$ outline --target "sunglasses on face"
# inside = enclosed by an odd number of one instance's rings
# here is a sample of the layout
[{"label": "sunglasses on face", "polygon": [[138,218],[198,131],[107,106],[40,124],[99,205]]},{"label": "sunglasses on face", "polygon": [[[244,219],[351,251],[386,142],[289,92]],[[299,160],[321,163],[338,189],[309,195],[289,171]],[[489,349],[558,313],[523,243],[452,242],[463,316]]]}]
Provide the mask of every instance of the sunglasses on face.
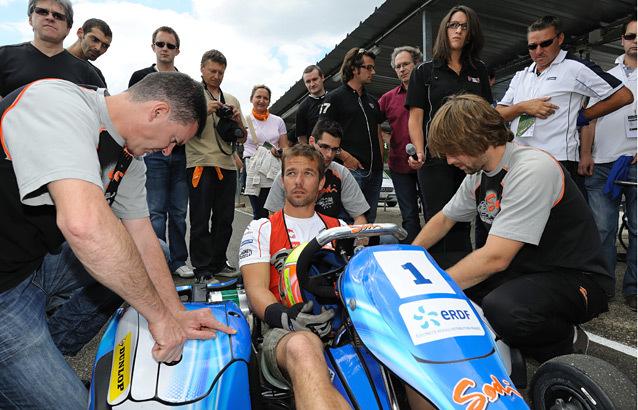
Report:
[{"label": "sunglasses on face", "polygon": [[159,48],[164,48],[165,45],[169,50],[174,50],[178,47],[174,44],[165,42],[155,42],[154,45]]},{"label": "sunglasses on face", "polygon": [[545,48],[550,46],[553,42],[559,35],[559,34],[557,35],[551,39],[546,40],[537,44],[536,43],[530,44],[527,45],[528,49],[530,50],[534,50],[538,47]]},{"label": "sunglasses on face", "polygon": [[629,34],[624,34],[623,37],[625,40],[632,41],[636,39],[637,34],[636,33],[633,33]]},{"label": "sunglasses on face", "polygon": [[336,155],[340,154],[341,152],[341,148],[339,147],[332,147],[326,144],[318,143],[317,142],[318,147],[322,150],[327,151],[331,151]]},{"label": "sunglasses on face", "polygon": [[360,67],[365,69],[371,72],[371,71],[375,71],[375,66],[373,65],[361,65]]},{"label": "sunglasses on face", "polygon": [[38,7],[34,7],[32,11],[41,16],[46,17],[50,14],[51,14],[54,19],[60,21],[66,21],[67,17],[66,15],[61,13],[50,10],[43,8]]},{"label": "sunglasses on face", "polygon": [[446,28],[451,28],[454,30],[455,30],[459,27],[461,27],[465,32],[468,28],[468,24],[466,23],[461,23],[454,21],[452,22],[450,22],[446,23]]}]

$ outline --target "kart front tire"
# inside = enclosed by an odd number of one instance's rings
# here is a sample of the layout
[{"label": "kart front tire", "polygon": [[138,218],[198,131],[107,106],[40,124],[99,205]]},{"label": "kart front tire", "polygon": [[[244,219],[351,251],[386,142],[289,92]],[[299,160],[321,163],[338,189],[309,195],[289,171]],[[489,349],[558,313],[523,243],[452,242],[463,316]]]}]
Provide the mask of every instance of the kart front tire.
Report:
[{"label": "kart front tire", "polygon": [[636,409],[636,388],[628,378],[612,365],[596,357],[578,354],[572,354],[556,357],[546,362],[540,366],[532,378],[529,391],[533,409],[538,410],[586,409],[595,410],[603,409],[612,410]]}]

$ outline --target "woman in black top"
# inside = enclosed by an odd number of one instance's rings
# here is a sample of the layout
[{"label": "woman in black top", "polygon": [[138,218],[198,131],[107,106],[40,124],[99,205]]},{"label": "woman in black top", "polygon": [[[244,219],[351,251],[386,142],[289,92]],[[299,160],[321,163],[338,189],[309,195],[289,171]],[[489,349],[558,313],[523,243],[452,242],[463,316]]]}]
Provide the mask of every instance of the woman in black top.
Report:
[{"label": "woman in black top", "polygon": [[[479,57],[484,43],[484,39],[478,17],[474,10],[466,6],[459,5],[452,8],[442,20],[439,28],[432,59],[421,64],[412,71],[405,103],[406,108],[410,109],[409,130],[411,141],[417,148],[418,162],[409,157],[409,164],[414,169],[418,169],[418,179],[424,194],[426,221],[439,212],[455,193],[465,176],[465,172],[447,163],[445,158],[434,158],[427,152],[427,138],[430,121],[447,97],[454,94],[473,93],[481,96],[491,103],[492,97],[486,67]],[[457,223],[445,237],[428,251],[435,252],[471,251],[470,234],[470,223]]]}]

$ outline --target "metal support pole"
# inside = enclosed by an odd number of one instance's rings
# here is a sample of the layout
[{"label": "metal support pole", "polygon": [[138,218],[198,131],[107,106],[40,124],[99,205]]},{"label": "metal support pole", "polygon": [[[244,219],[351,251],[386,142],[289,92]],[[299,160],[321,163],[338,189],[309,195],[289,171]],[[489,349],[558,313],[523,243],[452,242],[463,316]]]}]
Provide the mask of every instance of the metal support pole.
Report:
[{"label": "metal support pole", "polygon": [[431,29],[432,25],[431,18],[431,14],[426,10],[428,9],[423,9],[422,14],[422,44],[423,60],[426,61],[431,58],[432,52],[432,42]]}]

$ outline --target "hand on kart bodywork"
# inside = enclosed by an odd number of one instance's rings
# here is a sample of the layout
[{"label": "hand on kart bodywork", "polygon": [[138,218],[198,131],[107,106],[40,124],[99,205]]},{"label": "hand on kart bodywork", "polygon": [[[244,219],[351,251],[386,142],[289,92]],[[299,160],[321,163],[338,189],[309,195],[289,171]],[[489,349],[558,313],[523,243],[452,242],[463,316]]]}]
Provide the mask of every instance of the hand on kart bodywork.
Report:
[{"label": "hand on kart bodywork", "polygon": [[212,313],[210,309],[202,308],[203,309],[191,310],[193,311],[185,310],[179,311],[174,313],[176,320],[180,324],[188,339],[198,339],[202,340],[213,339],[217,337],[217,330],[229,334],[237,334],[236,330],[219,322]]},{"label": "hand on kart bodywork", "polygon": [[169,363],[179,360],[181,356],[183,347],[187,339],[186,334],[173,315],[167,314],[164,319],[158,322],[149,323],[148,328],[156,344],[152,347],[152,356],[159,362],[165,362]]}]

